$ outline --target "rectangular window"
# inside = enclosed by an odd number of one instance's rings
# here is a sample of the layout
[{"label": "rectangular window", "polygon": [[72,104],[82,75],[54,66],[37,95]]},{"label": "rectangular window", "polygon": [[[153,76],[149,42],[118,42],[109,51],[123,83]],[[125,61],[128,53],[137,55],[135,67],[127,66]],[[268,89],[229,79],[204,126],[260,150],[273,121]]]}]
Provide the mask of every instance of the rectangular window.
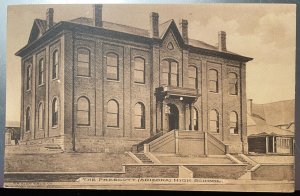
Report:
[{"label": "rectangular window", "polygon": [[119,80],[119,75],[118,70],[119,72],[118,67],[119,69],[118,60],[118,56],[116,54],[110,53],[106,55],[108,56],[106,58],[107,70],[107,79],[114,80]]},{"label": "rectangular window", "polygon": [[82,48],[80,48],[79,50],[78,48],[77,65],[77,75],[82,76],[90,76],[90,54],[89,50]]},{"label": "rectangular window", "polygon": [[139,83],[140,83],[144,84],[145,82],[145,60],[142,58],[138,57],[134,59],[134,82]]}]

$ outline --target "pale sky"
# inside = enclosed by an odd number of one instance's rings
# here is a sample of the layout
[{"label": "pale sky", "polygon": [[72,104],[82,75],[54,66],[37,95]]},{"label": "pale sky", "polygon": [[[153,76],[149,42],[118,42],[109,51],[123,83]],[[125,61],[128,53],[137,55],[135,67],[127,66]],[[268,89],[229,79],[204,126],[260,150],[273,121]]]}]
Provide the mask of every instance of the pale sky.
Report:
[{"label": "pale sky", "polygon": [[[174,19],[176,23],[182,18],[187,19],[189,23],[189,38],[197,39],[213,45],[217,43],[217,35],[220,30],[226,31],[227,35],[227,50],[255,59],[247,64],[247,98],[252,98],[254,103],[265,103],[291,99],[295,99],[295,73],[296,9],[296,5],[264,4],[257,5],[249,4],[186,4],[184,5],[112,5],[103,5],[103,20],[136,27],[140,28],[149,29],[149,13],[153,11],[159,13],[159,19],[161,23],[170,19]],[[23,6],[11,6],[8,8],[7,59],[7,64],[6,121],[19,121],[20,115],[21,92],[20,88],[21,80],[20,65],[21,67],[21,58],[14,55],[16,51],[22,48],[27,43],[34,18],[46,19],[46,9],[50,7],[54,8],[54,21],[68,20],[83,16],[86,17],[92,17],[92,5],[43,5]]]}]

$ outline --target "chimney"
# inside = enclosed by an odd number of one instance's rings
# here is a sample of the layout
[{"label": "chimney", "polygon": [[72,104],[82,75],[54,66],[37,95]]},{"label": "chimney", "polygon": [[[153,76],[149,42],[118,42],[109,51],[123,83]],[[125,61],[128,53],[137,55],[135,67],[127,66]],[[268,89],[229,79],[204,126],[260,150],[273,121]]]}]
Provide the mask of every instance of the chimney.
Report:
[{"label": "chimney", "polygon": [[94,5],[93,6],[93,12],[94,26],[101,27],[102,27],[103,24],[102,19],[102,4],[96,4]]},{"label": "chimney", "polygon": [[218,47],[219,51],[226,51],[226,32],[224,31],[220,31],[218,34]]},{"label": "chimney", "polygon": [[252,112],[252,108],[253,106],[252,107],[253,102],[252,104],[253,100],[254,99],[248,99],[247,102],[247,112],[251,117],[253,110]]},{"label": "chimney", "polygon": [[46,13],[46,17],[47,29],[46,27],[47,30],[51,28],[53,25],[53,19],[54,9],[52,8],[48,8]]},{"label": "chimney", "polygon": [[188,44],[188,21],[184,19],[182,19],[179,24],[181,29],[182,37],[184,41],[185,44]]},{"label": "chimney", "polygon": [[154,12],[153,11],[150,15],[150,36],[153,38],[159,38],[159,14]]}]

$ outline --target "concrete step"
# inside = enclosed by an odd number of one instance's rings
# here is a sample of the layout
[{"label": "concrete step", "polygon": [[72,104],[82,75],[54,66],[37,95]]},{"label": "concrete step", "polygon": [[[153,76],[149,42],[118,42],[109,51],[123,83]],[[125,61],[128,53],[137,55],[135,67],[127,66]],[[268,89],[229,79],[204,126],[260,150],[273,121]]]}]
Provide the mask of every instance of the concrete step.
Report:
[{"label": "concrete step", "polygon": [[135,153],[134,155],[144,163],[150,164],[148,163],[154,164],[152,160],[151,162],[151,158],[150,160],[144,153]]},{"label": "concrete step", "polygon": [[249,169],[253,168],[253,165],[248,162],[240,156],[237,154],[231,154],[231,155],[243,163],[247,165],[246,169],[247,167],[247,170],[251,170]]}]

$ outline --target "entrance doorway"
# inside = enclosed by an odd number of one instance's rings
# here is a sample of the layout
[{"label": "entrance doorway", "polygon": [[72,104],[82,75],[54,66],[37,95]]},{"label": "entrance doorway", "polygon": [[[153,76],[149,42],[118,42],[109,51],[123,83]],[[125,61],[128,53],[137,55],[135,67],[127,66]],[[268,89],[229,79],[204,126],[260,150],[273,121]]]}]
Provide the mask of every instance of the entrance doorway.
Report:
[{"label": "entrance doorway", "polygon": [[169,131],[176,129],[179,129],[179,112],[177,107],[175,106],[177,105],[172,104],[168,104],[169,108],[170,106],[169,122]]}]

